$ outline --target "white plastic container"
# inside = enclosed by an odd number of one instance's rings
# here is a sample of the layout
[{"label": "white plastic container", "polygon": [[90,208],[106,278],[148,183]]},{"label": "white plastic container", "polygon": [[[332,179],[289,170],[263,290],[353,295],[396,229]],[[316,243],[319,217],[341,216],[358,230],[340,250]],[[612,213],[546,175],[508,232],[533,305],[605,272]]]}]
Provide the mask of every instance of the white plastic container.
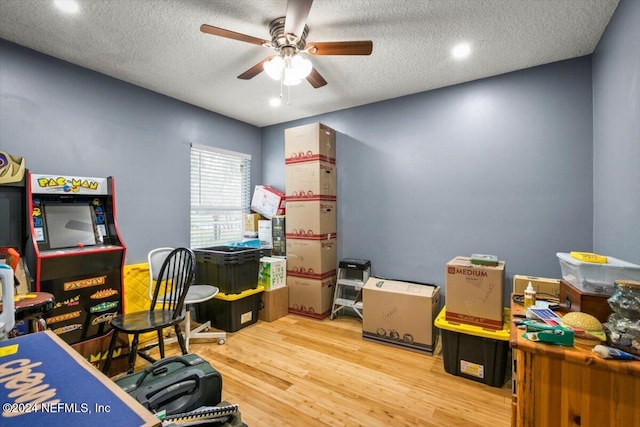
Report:
[{"label": "white plastic container", "polygon": [[602,293],[611,294],[614,289],[614,282],[617,280],[633,280],[640,281],[640,266],[635,264],[620,260],[607,255],[608,263],[594,263],[581,261],[572,257],[569,253],[563,253],[559,252],[557,255],[560,263],[563,279],[584,292]]}]

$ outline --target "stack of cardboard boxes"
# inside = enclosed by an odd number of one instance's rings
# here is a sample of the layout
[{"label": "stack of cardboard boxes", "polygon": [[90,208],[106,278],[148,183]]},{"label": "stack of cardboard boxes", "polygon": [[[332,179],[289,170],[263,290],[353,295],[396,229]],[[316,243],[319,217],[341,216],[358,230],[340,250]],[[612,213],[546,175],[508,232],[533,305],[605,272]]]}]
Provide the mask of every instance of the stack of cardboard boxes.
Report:
[{"label": "stack of cardboard boxes", "polygon": [[319,122],[285,130],[285,155],[287,212],[285,225],[286,233],[287,283],[289,290],[289,312],[316,318],[323,318],[329,315],[336,278],[337,264],[337,249],[336,234],[337,230],[336,211],[337,180],[335,162],[335,131]]},{"label": "stack of cardboard boxes", "polygon": [[284,239],[284,232],[283,227],[285,216],[285,194],[272,187],[264,185],[259,185],[255,187],[250,209],[256,213],[245,215],[244,228],[244,237],[258,237],[261,256],[258,277],[258,283],[264,290],[260,295],[258,319],[270,322],[278,319],[288,314],[288,290],[286,286],[286,263],[283,245]]}]

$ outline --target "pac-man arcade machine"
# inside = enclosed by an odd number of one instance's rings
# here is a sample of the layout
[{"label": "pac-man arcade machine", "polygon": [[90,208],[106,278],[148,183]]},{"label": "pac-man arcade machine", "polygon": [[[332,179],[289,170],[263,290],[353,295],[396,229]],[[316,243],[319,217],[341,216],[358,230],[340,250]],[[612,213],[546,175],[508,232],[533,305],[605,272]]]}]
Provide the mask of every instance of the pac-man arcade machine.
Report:
[{"label": "pac-man arcade machine", "polygon": [[70,345],[103,336],[109,331],[109,320],[123,311],[123,270],[126,248],[119,234],[117,225],[114,181],[112,177],[102,178],[41,174],[27,172],[27,200],[29,236],[25,251],[25,260],[34,279],[34,291],[52,293],[55,298],[54,311],[46,317],[47,326]]}]

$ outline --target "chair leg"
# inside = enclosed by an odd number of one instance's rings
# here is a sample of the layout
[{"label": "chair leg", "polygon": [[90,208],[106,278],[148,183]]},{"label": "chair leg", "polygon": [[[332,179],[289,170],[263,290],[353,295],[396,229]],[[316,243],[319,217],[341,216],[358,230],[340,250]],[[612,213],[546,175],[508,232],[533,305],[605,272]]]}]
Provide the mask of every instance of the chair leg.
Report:
[{"label": "chair leg", "polygon": [[165,356],[164,341],[163,334],[163,330],[161,329],[157,331],[158,341],[158,345],[160,353],[160,357],[162,360]]},{"label": "chair leg", "polygon": [[183,355],[189,354],[188,353],[188,351],[185,345],[185,341],[179,325],[180,324],[176,324],[175,327],[176,335]]},{"label": "chair leg", "polygon": [[188,354],[189,347],[189,343],[191,332],[190,308],[188,305],[186,310],[185,317],[185,332],[183,336],[184,336],[185,342],[185,347]]},{"label": "chair leg", "polygon": [[129,363],[128,372],[126,373],[130,374],[134,372],[135,363],[137,355],[138,347],[139,334],[135,334],[133,339],[129,356]]},{"label": "chair leg", "polygon": [[110,366],[118,335],[118,331],[115,329],[113,329],[113,333],[109,346],[106,359],[104,364],[103,367],[103,373],[108,376],[108,371]]}]

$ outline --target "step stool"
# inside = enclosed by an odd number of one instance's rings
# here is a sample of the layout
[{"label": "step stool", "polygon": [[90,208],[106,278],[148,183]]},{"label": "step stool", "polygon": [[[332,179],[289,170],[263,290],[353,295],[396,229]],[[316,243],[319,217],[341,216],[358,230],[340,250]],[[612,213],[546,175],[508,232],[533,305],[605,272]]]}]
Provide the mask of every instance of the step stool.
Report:
[{"label": "step stool", "polygon": [[349,258],[345,258],[339,262],[338,272],[330,318],[332,321],[339,311],[347,307],[351,309],[362,319],[363,304],[362,299],[362,288],[370,276],[371,270],[371,262],[367,260]]}]

